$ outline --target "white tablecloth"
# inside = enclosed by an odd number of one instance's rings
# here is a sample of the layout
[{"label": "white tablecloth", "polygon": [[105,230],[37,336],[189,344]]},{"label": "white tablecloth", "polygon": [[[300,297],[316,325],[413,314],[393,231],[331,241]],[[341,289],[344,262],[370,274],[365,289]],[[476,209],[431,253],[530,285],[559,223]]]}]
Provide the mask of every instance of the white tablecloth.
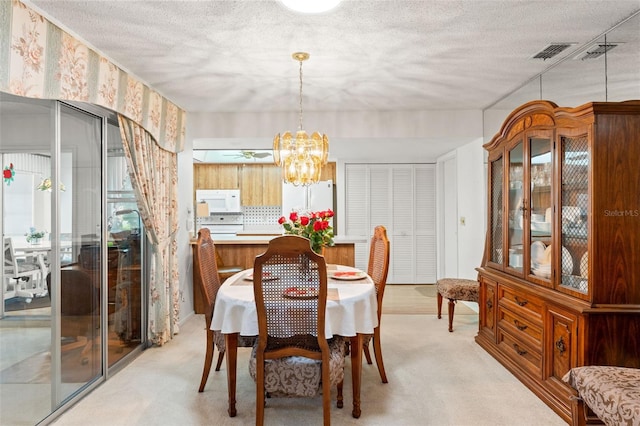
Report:
[{"label": "white tablecloth", "polygon": [[[338,300],[332,300],[331,294],[327,299],[326,324],[326,337],[330,339],[334,335],[349,337],[354,336],[358,333],[371,335],[378,324],[377,315],[377,302],[374,284],[369,276],[363,279],[354,281],[342,281],[329,278],[328,283],[329,292],[336,288],[338,295]],[[258,335],[258,328],[256,308],[254,298],[252,282],[243,279],[253,272],[249,269],[238,273],[226,280],[219,290],[216,300],[213,318],[211,324],[211,329],[220,331],[225,334],[238,333],[245,336]],[[358,270],[347,266],[338,265],[337,270],[341,271]]]}]

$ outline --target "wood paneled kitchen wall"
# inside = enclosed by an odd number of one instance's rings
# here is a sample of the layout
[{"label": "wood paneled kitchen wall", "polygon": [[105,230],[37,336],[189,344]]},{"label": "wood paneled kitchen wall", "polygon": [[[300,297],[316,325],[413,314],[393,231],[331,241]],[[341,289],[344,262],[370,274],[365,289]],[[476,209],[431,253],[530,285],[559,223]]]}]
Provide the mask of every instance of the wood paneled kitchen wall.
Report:
[{"label": "wood paneled kitchen wall", "polygon": [[[194,165],[194,200],[196,189],[241,189],[241,205],[248,206],[280,205],[282,201],[282,179],[281,168],[271,164],[216,164],[202,163]],[[331,162],[323,167],[320,180],[336,180],[336,162]]]}]

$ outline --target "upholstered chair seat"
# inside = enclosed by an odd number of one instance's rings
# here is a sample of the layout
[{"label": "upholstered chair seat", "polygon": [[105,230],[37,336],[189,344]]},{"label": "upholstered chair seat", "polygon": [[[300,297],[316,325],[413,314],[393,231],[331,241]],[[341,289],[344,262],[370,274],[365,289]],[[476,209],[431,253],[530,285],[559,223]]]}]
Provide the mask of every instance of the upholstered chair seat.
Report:
[{"label": "upholstered chair seat", "polygon": [[[321,376],[321,361],[299,356],[265,360],[265,391],[272,396],[297,397],[313,397],[318,395],[322,389]],[[336,386],[343,382],[344,376],[345,352],[345,341],[341,336],[328,340],[330,355],[329,361],[330,377],[330,386]],[[249,371],[252,378],[256,380],[256,349],[254,345],[249,364]]]},{"label": "upholstered chair seat", "polygon": [[479,302],[479,284],[477,281],[473,280],[457,278],[444,278],[438,280],[436,284],[437,290],[437,303],[438,319],[441,319],[441,311],[443,298],[447,298],[449,301],[448,309],[449,319],[449,331],[453,332],[453,322],[455,303],[460,300],[464,301],[475,302]]}]

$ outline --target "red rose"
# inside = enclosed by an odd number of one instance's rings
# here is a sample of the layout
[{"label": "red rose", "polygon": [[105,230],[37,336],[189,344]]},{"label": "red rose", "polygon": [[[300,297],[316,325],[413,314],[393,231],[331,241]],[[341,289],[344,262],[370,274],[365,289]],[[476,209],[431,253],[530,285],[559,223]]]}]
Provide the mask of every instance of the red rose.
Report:
[{"label": "red rose", "polygon": [[300,217],[300,222],[302,226],[306,226],[308,225],[310,220],[309,217],[305,216],[301,216],[303,217]]},{"label": "red rose", "polygon": [[314,221],[313,227],[314,231],[320,231],[322,228],[322,222],[320,221],[316,221],[315,223]]},{"label": "red rose", "polygon": [[292,222],[294,222],[298,220],[298,216],[297,212],[291,212],[289,218]]},{"label": "red rose", "polygon": [[286,218],[283,216],[278,219],[278,223],[281,225],[285,223],[286,222]]},{"label": "red rose", "polygon": [[321,222],[321,228],[322,230],[326,230],[329,226],[329,222],[325,220]]},{"label": "red rose", "polygon": [[12,176],[11,170],[9,169],[4,169],[3,172],[3,178],[8,179],[10,179]]},{"label": "red rose", "polygon": [[334,212],[330,209],[326,211],[326,217],[330,218],[334,216]]}]

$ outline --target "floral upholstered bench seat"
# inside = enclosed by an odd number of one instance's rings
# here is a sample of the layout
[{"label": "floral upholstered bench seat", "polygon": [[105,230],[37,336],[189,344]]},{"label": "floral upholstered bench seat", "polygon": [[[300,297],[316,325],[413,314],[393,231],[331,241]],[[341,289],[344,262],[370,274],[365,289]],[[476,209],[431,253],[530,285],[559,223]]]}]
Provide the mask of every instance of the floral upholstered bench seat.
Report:
[{"label": "floral upholstered bench seat", "polygon": [[[640,369],[609,366],[586,366],[571,369],[562,379],[575,389],[579,397],[605,425],[616,426],[623,425],[636,426],[640,425]],[[574,417],[579,413],[574,413]]]}]

